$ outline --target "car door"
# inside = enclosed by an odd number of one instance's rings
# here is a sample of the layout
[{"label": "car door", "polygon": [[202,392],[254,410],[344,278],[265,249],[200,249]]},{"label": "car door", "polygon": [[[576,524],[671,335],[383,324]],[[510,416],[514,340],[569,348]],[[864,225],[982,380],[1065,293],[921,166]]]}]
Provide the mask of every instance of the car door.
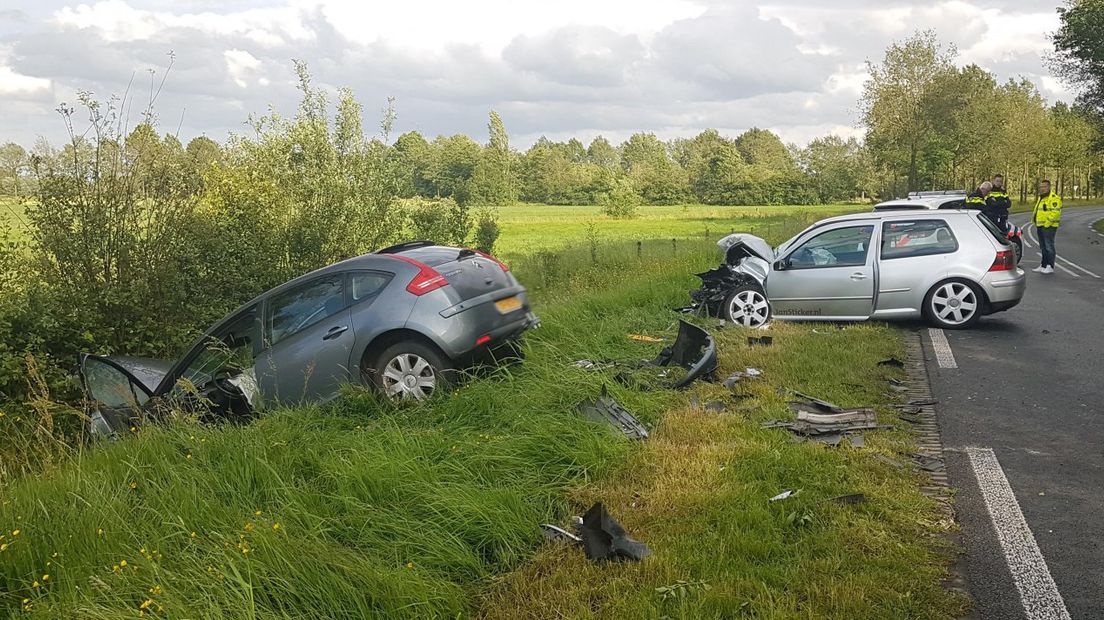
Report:
[{"label": "car door", "polygon": [[105,357],[89,354],[82,354],[80,363],[81,377],[87,397],[92,402],[91,421],[91,430],[94,435],[108,435],[125,431],[144,415],[144,408],[150,400],[151,392],[139,380],[117,363]]},{"label": "car door", "polygon": [[337,273],[318,277],[270,297],[265,302],[263,333],[264,347],[257,357],[255,369],[260,392],[266,404],[326,401],[336,396],[340,385],[349,380],[350,353],[353,347],[354,333],[351,327],[351,311],[345,299],[345,274]]},{"label": "car door", "polygon": [[948,272],[948,263],[959,248],[957,239],[948,223],[943,218],[919,218],[914,219],[883,222],[878,255],[878,293],[876,305],[876,315],[881,317],[914,316],[920,313],[925,295],[933,284],[945,278]]},{"label": "car door", "polygon": [[869,317],[872,311],[875,285],[874,253],[869,250],[875,227],[869,223],[840,223],[830,227],[818,228],[812,236],[793,245],[774,264],[765,284],[774,316],[799,319],[834,319],[861,320]]}]

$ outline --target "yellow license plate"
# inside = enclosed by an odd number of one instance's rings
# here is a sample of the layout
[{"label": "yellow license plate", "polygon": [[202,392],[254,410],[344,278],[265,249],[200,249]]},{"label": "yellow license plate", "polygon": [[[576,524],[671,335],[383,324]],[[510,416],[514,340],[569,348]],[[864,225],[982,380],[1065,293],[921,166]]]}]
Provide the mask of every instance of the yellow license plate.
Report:
[{"label": "yellow license plate", "polygon": [[513,296],[496,301],[495,305],[497,309],[502,315],[519,309],[522,307],[522,303],[519,297]]}]

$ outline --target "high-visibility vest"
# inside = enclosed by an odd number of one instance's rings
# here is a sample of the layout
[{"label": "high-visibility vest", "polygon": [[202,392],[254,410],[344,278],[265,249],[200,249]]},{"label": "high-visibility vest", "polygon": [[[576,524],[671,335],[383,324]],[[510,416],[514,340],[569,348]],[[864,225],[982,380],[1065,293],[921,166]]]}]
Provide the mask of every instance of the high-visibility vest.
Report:
[{"label": "high-visibility vest", "polygon": [[1061,217],[1062,201],[1060,197],[1052,191],[1048,195],[1039,197],[1033,211],[1032,221],[1037,227],[1044,228],[1055,228],[1059,227]]}]

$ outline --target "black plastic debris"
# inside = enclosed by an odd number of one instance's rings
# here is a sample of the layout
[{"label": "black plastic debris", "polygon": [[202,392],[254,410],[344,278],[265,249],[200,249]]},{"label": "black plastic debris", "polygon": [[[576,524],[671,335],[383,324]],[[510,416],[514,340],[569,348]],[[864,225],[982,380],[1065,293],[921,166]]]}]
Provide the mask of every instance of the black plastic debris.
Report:
[{"label": "black plastic debris", "polygon": [[904,362],[894,357],[879,361],[876,365],[880,366],[900,368],[904,368]]},{"label": "black plastic debris", "polygon": [[791,393],[798,399],[790,402],[790,408],[796,411],[809,409],[821,413],[841,413],[845,411],[842,407],[830,402],[813,397],[803,393],[795,391]]},{"label": "black plastic debris", "polygon": [[922,469],[928,472],[938,472],[944,470],[944,464],[942,459],[923,454],[914,454],[910,456],[912,462]]},{"label": "black plastic debris", "polygon": [[651,550],[644,544],[631,538],[624,529],[607,511],[602,503],[598,501],[584,514],[579,530],[585,554],[588,559],[594,561],[639,561],[651,554]]},{"label": "black plastic debris", "polygon": [[582,539],[574,534],[564,529],[554,525],[548,524],[541,524],[540,528],[545,539],[554,542],[582,543]]},{"label": "black plastic debris", "polygon": [[760,337],[748,337],[747,342],[749,347],[760,346],[772,346],[773,342],[773,336],[762,336]]},{"label": "black plastic debris", "polygon": [[654,366],[679,366],[687,370],[686,374],[672,386],[676,389],[684,388],[696,379],[706,377],[713,373],[717,367],[717,353],[715,341],[711,335],[701,328],[681,320],[678,335],[673,345],[664,348],[656,358],[647,364]]},{"label": "black plastic debris", "polygon": [[748,367],[743,371],[737,371],[725,379],[722,383],[723,386],[728,389],[734,389],[735,385],[741,380],[745,378],[757,378],[762,376],[763,372],[760,369]]},{"label": "black plastic debris", "polygon": [[[811,440],[833,446],[839,445],[846,438],[854,448],[864,447],[865,443],[862,433],[863,431],[889,427],[878,424],[875,412],[871,409],[864,408],[845,410],[825,401],[820,401],[801,394],[805,401],[794,401],[790,406],[797,412],[796,421],[773,420],[762,424],[763,428],[785,428],[798,437],[800,441]],[[811,403],[816,411],[806,411],[801,405]]]},{"label": "black plastic debris", "polygon": [[933,399],[915,399],[907,402],[905,406],[912,407],[917,407],[930,406],[934,405],[938,403],[938,401]]},{"label": "black plastic debris", "polygon": [[587,419],[596,422],[606,422],[630,439],[639,440],[647,439],[649,434],[644,425],[616,401],[609,396],[607,388],[604,384],[601,395],[596,399],[584,401],[577,406],[577,410]]}]

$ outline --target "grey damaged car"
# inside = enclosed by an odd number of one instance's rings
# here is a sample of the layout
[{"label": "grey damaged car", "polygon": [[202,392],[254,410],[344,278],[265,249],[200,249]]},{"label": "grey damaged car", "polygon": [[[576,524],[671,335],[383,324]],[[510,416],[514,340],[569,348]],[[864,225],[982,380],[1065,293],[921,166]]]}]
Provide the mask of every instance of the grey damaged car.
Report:
[{"label": "grey damaged car", "polygon": [[517,355],[516,338],[540,322],[531,310],[525,290],[505,265],[491,256],[470,249],[442,246],[427,242],[413,242],[362,255],[309,273],[259,295],[211,327],[176,361],[82,354],[81,373],[91,410],[93,432],[112,434],[165,410],[181,408],[220,418],[242,418],[271,405],[327,401],[337,396],[343,383],[368,384],[395,398],[423,399],[442,387],[456,371],[485,358]]},{"label": "grey damaged car", "polygon": [[1006,236],[976,210],[927,211],[913,210],[860,213],[821,220],[776,248],[755,235],[736,233],[717,242],[726,257],[719,267],[699,275],[704,285],[691,293],[693,309],[704,310],[732,322],[751,327],[759,327],[772,319],[809,320],[925,319],[940,328],[959,329],[973,326],[981,316],[1015,307],[1023,297],[1026,286],[1025,273],[1016,266],[1016,256]]}]

